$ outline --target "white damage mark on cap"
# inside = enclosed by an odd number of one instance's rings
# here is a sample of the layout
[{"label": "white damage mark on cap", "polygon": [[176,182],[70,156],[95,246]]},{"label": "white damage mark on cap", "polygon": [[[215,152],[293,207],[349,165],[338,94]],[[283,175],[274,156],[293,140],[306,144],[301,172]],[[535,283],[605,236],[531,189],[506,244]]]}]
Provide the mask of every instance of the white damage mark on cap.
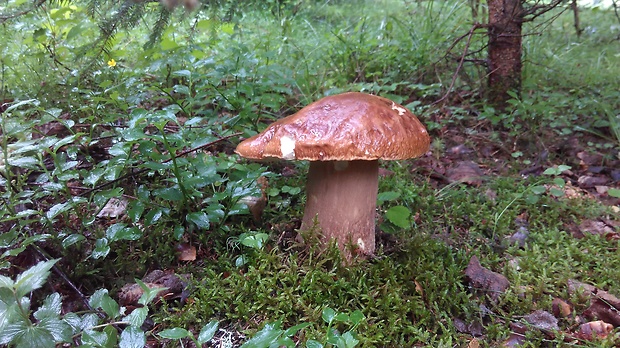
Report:
[{"label": "white damage mark on cap", "polygon": [[294,160],[295,158],[295,140],[287,136],[283,136],[280,140],[280,144],[282,156],[283,159],[290,160]]},{"label": "white damage mark on cap", "polygon": [[400,117],[401,116],[405,114],[407,110],[404,108],[399,106],[395,103],[393,101],[392,106],[392,110],[394,110],[398,111]]}]

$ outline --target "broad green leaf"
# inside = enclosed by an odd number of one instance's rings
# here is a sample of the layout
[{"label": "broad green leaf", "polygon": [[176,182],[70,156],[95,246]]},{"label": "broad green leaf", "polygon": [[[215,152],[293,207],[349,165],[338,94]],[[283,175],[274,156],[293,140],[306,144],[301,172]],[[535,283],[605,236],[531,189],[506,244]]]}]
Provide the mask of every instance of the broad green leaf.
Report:
[{"label": "broad green leaf", "polygon": [[356,346],[359,342],[353,335],[350,331],[344,333],[341,337],[341,339],[342,345],[337,346],[339,347],[346,348],[352,348]]},{"label": "broad green leaf", "polygon": [[393,224],[401,228],[406,228],[410,227],[411,223],[409,219],[411,212],[407,207],[403,206],[396,206],[389,208],[386,212],[386,218]]},{"label": "broad green leaf", "polygon": [[99,238],[95,243],[95,247],[91,254],[92,259],[97,259],[104,258],[108,255],[111,249],[106,238]]},{"label": "broad green leaf", "polygon": [[262,249],[269,236],[265,233],[249,233],[245,234],[242,234],[239,239],[241,244],[245,246],[253,248],[258,250]]},{"label": "broad green leaf", "polygon": [[65,322],[57,318],[48,317],[42,320],[38,323],[37,327],[45,330],[51,334],[55,342],[71,342],[72,331],[70,326]]},{"label": "broad green leaf", "polygon": [[60,203],[56,204],[49,209],[46,213],[46,217],[51,220],[53,219],[60,214],[71,209],[71,205],[69,201],[64,203]]},{"label": "broad green leaf", "polygon": [[565,186],[565,181],[561,178],[559,177],[557,177],[553,179],[553,183],[559,187],[562,188]]},{"label": "broad green leaf", "polygon": [[311,326],[311,323],[302,323],[291,327],[284,331],[283,335],[287,337],[290,337],[295,335],[298,331],[303,329],[309,326]]},{"label": "broad green leaf", "polygon": [[85,237],[81,234],[71,234],[63,239],[61,245],[62,243],[62,247],[66,249],[70,246],[75,244],[83,240],[85,240]]},{"label": "broad green leaf", "polygon": [[146,306],[147,305],[154,299],[156,298],[159,292],[168,289],[164,287],[159,287],[151,288],[147,286],[144,282],[138,279],[135,279],[136,283],[141,287],[144,292],[138,301],[138,303]]},{"label": "broad green leaf", "polygon": [[44,261],[38,263],[22,273],[16,278],[15,285],[15,293],[17,298],[21,298],[32,291],[40,288],[47,279],[50,273],[50,270],[59,259]]},{"label": "broad green leaf", "polygon": [[10,166],[27,169],[35,170],[39,168],[38,163],[39,165],[39,161],[37,158],[31,157],[20,157],[16,158],[9,158],[8,163]]},{"label": "broad green leaf", "polygon": [[353,324],[356,325],[360,324],[365,318],[364,314],[359,310],[356,310],[350,314],[350,319]]},{"label": "broad green leaf", "polygon": [[188,222],[192,222],[193,223],[198,227],[205,230],[209,228],[210,226],[210,221],[208,215],[203,212],[195,212],[187,214],[186,219]]},{"label": "broad green leaf", "polygon": [[0,275],[0,288],[5,288],[12,289],[14,285],[14,281],[10,278],[6,276],[2,275]]},{"label": "broad green leaf", "polygon": [[10,334],[14,334],[11,345],[16,348],[55,348],[56,344],[54,337],[47,329],[37,326],[13,327],[12,325],[6,329]]},{"label": "broad green leaf", "polygon": [[346,313],[339,313],[334,317],[334,321],[343,322],[349,321],[349,315]]},{"label": "broad green leaf", "polygon": [[333,321],[335,316],[336,316],[336,312],[332,309],[328,307],[322,311],[322,318],[325,322],[329,324],[330,323]]},{"label": "broad green leaf", "polygon": [[163,338],[172,339],[176,339],[176,340],[184,338],[192,337],[192,333],[185,329],[181,328],[170,328],[172,329],[167,329],[160,332],[158,335]]},{"label": "broad green leaf", "polygon": [[104,332],[88,329],[83,331],[81,338],[82,338],[82,344],[94,346],[99,347],[104,347],[108,346],[108,336]]},{"label": "broad green leaf", "polygon": [[218,330],[219,322],[214,320],[213,320],[202,328],[198,336],[197,340],[199,344],[203,344],[209,342],[213,337],[217,331]]},{"label": "broad green leaf", "polygon": [[133,326],[129,326],[124,329],[120,336],[119,347],[122,348],[144,348],[146,341],[146,337],[144,332],[140,328]]},{"label": "broad green leaf", "polygon": [[263,348],[268,347],[272,344],[277,342],[283,331],[280,328],[281,322],[275,322],[273,323],[267,323],[263,329],[258,332],[249,340],[244,343],[240,348]]},{"label": "broad green leaf", "polygon": [[93,294],[89,300],[89,305],[94,308],[101,308],[109,317],[113,318],[117,317],[120,313],[119,312],[120,308],[116,301],[111,298],[108,293],[108,289],[99,289]]},{"label": "broad green leaf", "polygon": [[146,307],[141,307],[139,308],[135,308],[130,314],[125,317],[124,317],[122,321],[125,322],[129,323],[129,325],[137,327],[141,327],[143,324],[148,314],[148,308]]},{"label": "broad green leaf", "polygon": [[34,314],[34,317],[38,320],[42,320],[46,318],[58,318],[61,312],[62,300],[61,296],[57,293],[54,293],[48,296],[47,296],[43,303],[37,310]]},{"label": "broad green leaf", "polygon": [[179,188],[177,187],[170,187],[166,188],[156,189],[152,191],[153,195],[157,196],[166,200],[175,201],[179,201],[183,200],[183,194]]},{"label": "broad green leaf", "polygon": [[555,196],[556,197],[560,197],[564,196],[565,192],[563,190],[553,187],[549,189],[549,191],[551,195]]},{"label": "broad green leaf", "polygon": [[611,197],[620,198],[620,189],[614,188],[610,188],[609,190],[608,188],[607,194]]},{"label": "broad green leaf", "polygon": [[537,186],[533,186],[529,189],[531,189],[532,193],[537,194],[542,194],[546,192],[546,187],[542,185],[535,185]]},{"label": "broad green leaf", "polygon": [[388,191],[386,192],[382,192],[378,194],[377,199],[379,203],[382,203],[387,201],[391,201],[399,198],[400,197],[400,193],[392,191]]},{"label": "broad green leaf", "polygon": [[314,340],[309,340],[307,341],[306,342],[306,348],[324,348],[323,344],[318,341]]}]

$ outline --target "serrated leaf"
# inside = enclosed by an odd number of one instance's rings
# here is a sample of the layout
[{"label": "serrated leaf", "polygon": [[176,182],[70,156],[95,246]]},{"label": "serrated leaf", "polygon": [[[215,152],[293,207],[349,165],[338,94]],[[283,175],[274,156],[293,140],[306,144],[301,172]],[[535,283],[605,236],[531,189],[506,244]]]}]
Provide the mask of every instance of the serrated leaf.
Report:
[{"label": "serrated leaf", "polygon": [[137,327],[141,327],[146,319],[146,318],[148,314],[148,308],[146,307],[141,307],[135,309],[121,321],[126,322],[133,326]]},{"label": "serrated leaf", "polygon": [[70,342],[72,336],[72,332],[71,328],[67,323],[62,320],[55,318],[48,317],[40,321],[37,326],[42,329],[44,329],[51,334],[55,342]]},{"label": "serrated leaf", "polygon": [[120,336],[119,347],[122,348],[144,348],[146,341],[146,337],[144,332],[140,328],[133,326],[129,326],[124,329]]},{"label": "serrated leaf", "polygon": [[389,208],[386,212],[386,218],[393,224],[401,228],[406,228],[410,227],[411,223],[409,219],[411,212],[407,207],[403,206],[396,206]]},{"label": "serrated leaf", "polygon": [[307,341],[306,342],[306,348],[324,348],[323,344],[318,341],[314,340],[309,340]]},{"label": "serrated leaf", "polygon": [[91,297],[89,301],[89,305],[94,308],[101,308],[109,317],[114,318],[119,315],[120,308],[116,301],[111,298],[108,293],[108,289],[98,289]]},{"label": "serrated leaf", "polygon": [[197,340],[199,344],[204,344],[210,341],[218,330],[219,322],[214,320],[213,320],[202,328],[198,336]]},{"label": "serrated leaf", "polygon": [[56,344],[53,335],[49,331],[44,328],[37,326],[27,326],[24,328],[20,328],[20,330],[13,338],[11,345],[16,348],[55,348]]},{"label": "serrated leaf", "polygon": [[50,270],[59,259],[44,261],[38,263],[22,273],[16,278],[15,285],[15,295],[18,299],[33,291],[41,287],[48,277],[50,273]]},{"label": "serrated leaf", "polygon": [[0,288],[5,288],[12,289],[14,285],[14,281],[10,278],[6,276],[2,275],[0,275]]},{"label": "serrated leaf", "polygon": [[176,340],[184,338],[192,337],[192,333],[187,330],[182,328],[170,328],[172,329],[167,329],[160,332],[158,335],[163,338],[172,339],[176,339]]},{"label": "serrated leaf", "polygon": [[82,336],[81,335],[83,345],[88,345],[98,347],[104,347],[108,346],[108,336],[106,333],[89,329],[83,331]]},{"label": "serrated leaf", "polygon": [[61,310],[62,302],[62,297],[57,293],[53,293],[46,297],[43,303],[37,310],[34,314],[34,317],[39,320],[42,320],[46,318],[58,318],[60,314]]}]

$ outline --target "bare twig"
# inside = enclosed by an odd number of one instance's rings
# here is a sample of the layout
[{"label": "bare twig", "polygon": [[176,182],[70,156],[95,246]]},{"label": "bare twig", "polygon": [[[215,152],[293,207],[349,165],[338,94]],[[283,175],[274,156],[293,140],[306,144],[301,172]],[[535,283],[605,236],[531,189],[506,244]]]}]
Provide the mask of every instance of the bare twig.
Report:
[{"label": "bare twig", "polygon": [[462,67],[468,52],[471,42],[471,38],[473,37],[475,30],[479,28],[479,24],[475,24],[471,27],[467,37],[467,39],[464,50],[456,70],[453,76],[451,83],[443,97],[432,103],[432,105],[437,104],[444,101],[450,94],[456,82],[459,73]]}]

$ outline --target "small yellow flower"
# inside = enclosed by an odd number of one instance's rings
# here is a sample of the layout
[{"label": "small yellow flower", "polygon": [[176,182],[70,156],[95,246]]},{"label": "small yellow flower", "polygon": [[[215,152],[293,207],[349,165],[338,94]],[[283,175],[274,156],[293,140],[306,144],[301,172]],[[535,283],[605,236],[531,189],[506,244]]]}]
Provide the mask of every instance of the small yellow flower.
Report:
[{"label": "small yellow flower", "polygon": [[114,59],[110,59],[107,63],[108,66],[111,67],[111,68],[116,66],[116,61]]}]

